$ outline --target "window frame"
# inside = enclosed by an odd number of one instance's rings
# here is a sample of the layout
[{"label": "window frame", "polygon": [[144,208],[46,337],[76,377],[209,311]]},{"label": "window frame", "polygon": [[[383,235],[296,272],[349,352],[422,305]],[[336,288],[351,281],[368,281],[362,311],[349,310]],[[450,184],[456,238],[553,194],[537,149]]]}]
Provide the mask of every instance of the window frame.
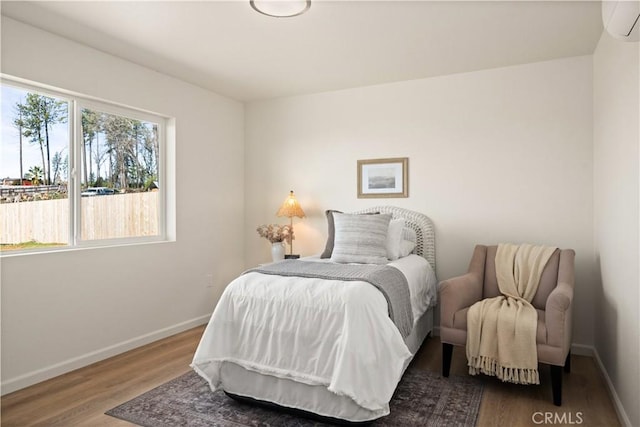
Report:
[{"label": "window frame", "polygon": [[[69,233],[67,245],[44,248],[0,251],[0,257],[82,249],[163,242],[169,241],[167,228],[168,208],[167,176],[168,134],[169,128],[173,126],[173,119],[165,115],[122,104],[93,97],[6,75],[0,73],[0,85],[7,86],[68,102],[68,137],[67,148],[69,153],[67,183],[67,191],[69,211]],[[81,232],[82,219],[81,215],[82,147],[82,112],[85,108],[105,113],[157,124],[158,140],[158,205],[158,235],[100,239],[82,239]]]}]

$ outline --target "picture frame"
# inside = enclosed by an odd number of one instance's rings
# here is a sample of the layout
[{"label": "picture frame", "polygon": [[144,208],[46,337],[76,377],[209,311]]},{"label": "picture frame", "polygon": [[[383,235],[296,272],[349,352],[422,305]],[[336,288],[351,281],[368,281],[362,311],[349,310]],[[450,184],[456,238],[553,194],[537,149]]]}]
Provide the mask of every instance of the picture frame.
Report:
[{"label": "picture frame", "polygon": [[408,198],[408,157],[403,158],[392,158],[360,160],[357,161],[357,198]]}]

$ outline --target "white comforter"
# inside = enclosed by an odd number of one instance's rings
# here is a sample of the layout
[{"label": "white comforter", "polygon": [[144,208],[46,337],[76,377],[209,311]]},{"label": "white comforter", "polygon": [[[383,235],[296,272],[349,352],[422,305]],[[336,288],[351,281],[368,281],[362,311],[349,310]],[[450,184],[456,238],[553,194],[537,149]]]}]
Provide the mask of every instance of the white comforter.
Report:
[{"label": "white comforter", "polygon": [[[402,374],[405,361],[412,356],[397,329],[389,317],[385,297],[373,286],[363,282],[313,279],[248,273],[237,278],[226,288],[213,314],[197,349],[191,367],[208,381],[213,391],[220,386],[220,366],[223,361],[233,362],[247,369],[310,384],[326,386],[330,392],[349,397],[362,407],[386,416],[389,411],[388,404]],[[404,272],[409,282],[414,319],[418,318],[429,306],[435,304],[435,276],[425,259],[414,255],[389,263]]]}]

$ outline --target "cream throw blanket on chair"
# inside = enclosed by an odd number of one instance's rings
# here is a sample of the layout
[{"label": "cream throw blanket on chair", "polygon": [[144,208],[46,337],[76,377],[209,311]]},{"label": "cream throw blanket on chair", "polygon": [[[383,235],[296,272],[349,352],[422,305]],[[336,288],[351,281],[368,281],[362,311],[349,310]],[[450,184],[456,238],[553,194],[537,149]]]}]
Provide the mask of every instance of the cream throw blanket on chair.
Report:
[{"label": "cream throw blanket on chair", "polygon": [[500,244],[497,249],[495,262],[498,287],[503,295],[479,301],[469,308],[467,318],[467,336],[466,351],[470,375],[481,373],[497,377],[501,380],[521,384],[539,384],[538,364],[536,344],[537,310],[530,304],[537,291],[542,271],[556,248],[550,247],[526,245]]}]

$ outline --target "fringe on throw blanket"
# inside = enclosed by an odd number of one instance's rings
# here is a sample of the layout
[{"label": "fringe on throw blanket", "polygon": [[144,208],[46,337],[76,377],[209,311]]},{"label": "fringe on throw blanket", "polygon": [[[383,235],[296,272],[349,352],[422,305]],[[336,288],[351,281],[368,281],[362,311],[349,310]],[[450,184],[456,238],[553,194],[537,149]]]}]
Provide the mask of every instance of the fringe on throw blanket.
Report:
[{"label": "fringe on throw blanket", "polygon": [[537,369],[526,369],[500,366],[495,359],[484,356],[473,356],[468,363],[470,375],[476,375],[481,373],[486,375],[495,376],[505,382],[510,382],[518,384],[540,384],[539,379],[539,373]]}]

